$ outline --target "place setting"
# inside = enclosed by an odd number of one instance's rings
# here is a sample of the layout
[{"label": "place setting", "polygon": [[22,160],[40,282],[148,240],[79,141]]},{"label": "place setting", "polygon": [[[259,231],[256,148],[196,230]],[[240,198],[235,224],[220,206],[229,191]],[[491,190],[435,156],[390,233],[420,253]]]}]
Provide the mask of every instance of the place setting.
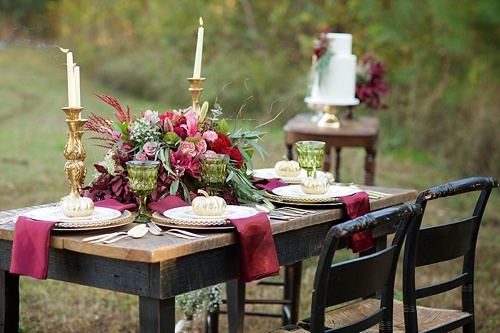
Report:
[{"label": "place setting", "polygon": [[322,166],[325,143],[321,141],[298,141],[296,145],[298,156],[298,161],[290,160],[285,157],[283,160],[276,163],[274,168],[256,170],[253,174],[254,179],[258,179],[255,187],[266,190],[264,197],[273,203],[295,205],[342,205],[343,203],[340,197],[349,196],[361,191],[353,188],[337,186],[330,186],[334,181],[333,175],[328,172],[324,172],[319,170]]},{"label": "place setting", "polygon": [[227,204],[225,200],[217,195],[218,189],[223,185],[226,178],[229,155],[218,154],[211,157],[204,156],[200,161],[200,173],[208,192],[202,189],[198,189],[199,196],[193,199],[191,205],[178,197],[170,196],[160,202],[150,204],[149,208],[153,211],[151,219],[154,223],[162,226],[204,230],[229,230],[235,228],[231,220],[249,218],[261,213],[257,209],[251,206],[235,205]]}]

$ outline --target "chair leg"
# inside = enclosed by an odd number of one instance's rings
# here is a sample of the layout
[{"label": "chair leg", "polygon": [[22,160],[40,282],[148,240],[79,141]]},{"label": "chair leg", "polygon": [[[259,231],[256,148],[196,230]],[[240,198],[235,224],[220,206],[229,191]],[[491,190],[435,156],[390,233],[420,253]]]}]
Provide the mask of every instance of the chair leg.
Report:
[{"label": "chair leg", "polygon": [[219,309],[212,311],[207,311],[206,318],[205,329],[205,333],[218,333],[219,317]]}]

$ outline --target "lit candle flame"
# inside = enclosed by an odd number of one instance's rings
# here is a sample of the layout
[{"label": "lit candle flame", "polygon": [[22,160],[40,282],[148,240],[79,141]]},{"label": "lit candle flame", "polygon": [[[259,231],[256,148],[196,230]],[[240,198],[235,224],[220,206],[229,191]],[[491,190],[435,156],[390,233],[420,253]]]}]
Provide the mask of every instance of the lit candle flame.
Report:
[{"label": "lit candle flame", "polygon": [[199,22],[200,26],[203,26],[203,20],[201,16],[199,19]]},{"label": "lit candle flame", "polygon": [[58,47],[62,52],[67,54],[70,50],[71,49],[66,49],[59,46]]}]

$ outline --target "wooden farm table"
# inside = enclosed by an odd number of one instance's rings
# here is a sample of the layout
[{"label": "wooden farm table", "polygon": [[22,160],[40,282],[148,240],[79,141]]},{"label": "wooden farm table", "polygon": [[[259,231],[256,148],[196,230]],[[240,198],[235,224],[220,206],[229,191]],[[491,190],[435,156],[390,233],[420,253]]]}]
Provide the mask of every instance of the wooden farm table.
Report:
[{"label": "wooden farm table", "polygon": [[364,185],[374,185],[375,167],[377,148],[377,143],[380,127],[379,119],[372,117],[361,117],[350,119],[342,119],[340,128],[319,127],[311,118],[311,114],[299,114],[287,122],[283,128],[285,135],[286,154],[289,159],[293,158],[292,150],[293,146],[297,141],[308,140],[324,141],[326,144],[323,162],[323,171],[330,171],[331,165],[331,158],[330,153],[332,148],[335,148],[336,153],[335,158],[335,177],[336,181],[340,182],[340,155],[342,147],[358,147],[365,148],[366,153],[364,166],[365,172]]},{"label": "wooden farm table", "polygon": [[[175,324],[175,296],[204,287],[237,279],[239,270],[239,250],[236,231],[209,231],[205,232],[208,237],[194,240],[189,240],[168,236],[154,236],[149,234],[140,239],[126,239],[110,244],[91,244],[82,242],[83,238],[103,233],[102,231],[53,231],[50,238],[48,279],[70,282],[139,296],[140,328],[141,332],[164,332],[173,333]],[[280,266],[319,255],[327,230],[335,223],[345,219],[344,211],[338,207],[319,206],[316,213],[288,221],[271,220]],[[0,225],[0,297],[0,326],[4,332],[17,332],[19,315],[19,275],[9,274],[14,227],[13,222]],[[371,202],[371,209],[375,210],[414,200],[417,191],[403,189],[371,188],[395,195]],[[230,316],[232,331],[243,332],[243,321],[242,302],[239,303],[235,318]],[[0,220],[19,213],[21,209],[0,212]],[[391,230],[373,231],[376,237],[386,236]],[[125,226],[113,230],[126,230],[131,226]]]}]

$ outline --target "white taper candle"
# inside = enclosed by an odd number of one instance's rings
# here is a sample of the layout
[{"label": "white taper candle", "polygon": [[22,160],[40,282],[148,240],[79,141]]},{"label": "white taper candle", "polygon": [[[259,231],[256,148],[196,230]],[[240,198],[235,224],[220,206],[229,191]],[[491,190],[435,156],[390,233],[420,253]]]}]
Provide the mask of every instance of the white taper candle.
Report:
[{"label": "white taper candle", "polygon": [[76,105],[75,90],[74,74],[74,70],[73,53],[71,52],[67,52],[67,70],[68,92],[68,106],[71,107],[75,107]]},{"label": "white taper candle", "polygon": [[203,45],[204,31],[202,18],[200,16],[199,23],[200,21],[200,26],[198,30],[197,47],[196,45],[195,61],[194,65],[193,78],[200,78],[201,76],[201,65],[202,61]]}]

